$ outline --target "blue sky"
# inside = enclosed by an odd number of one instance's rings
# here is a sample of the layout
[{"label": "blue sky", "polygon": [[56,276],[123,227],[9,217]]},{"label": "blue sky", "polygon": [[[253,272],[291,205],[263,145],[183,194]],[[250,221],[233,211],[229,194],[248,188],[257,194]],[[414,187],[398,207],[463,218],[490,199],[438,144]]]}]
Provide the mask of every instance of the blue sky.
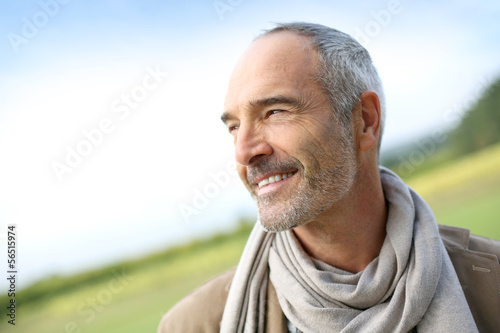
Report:
[{"label": "blue sky", "polygon": [[[220,120],[227,81],[233,65],[250,41],[263,29],[272,27],[272,22],[299,20],[325,24],[355,35],[361,31],[369,38],[362,41],[370,52],[384,82],[388,104],[388,118],[383,149],[414,141],[422,135],[452,126],[445,112],[461,113],[500,72],[499,14],[500,6],[496,1],[295,1],[67,1],[56,9],[54,0],[38,1],[1,1],[0,22],[0,154],[0,235],[4,235],[8,223],[18,224],[20,260],[24,284],[54,273],[68,273],[147,253],[156,249],[230,227],[239,215],[255,213],[251,199],[231,169],[232,142]],[[76,167],[58,178],[53,162],[64,164],[71,149],[85,148],[86,133],[94,133],[107,118],[114,128],[103,135]],[[122,96],[135,94],[138,99],[132,107],[126,107]],[[37,19],[39,26],[29,39],[23,31]],[[13,35],[26,39],[26,43],[12,47]],[[115,111],[118,106],[127,108],[127,115]],[[151,72],[162,73],[155,82]],[[149,83],[150,89],[143,88],[144,79]]]}]

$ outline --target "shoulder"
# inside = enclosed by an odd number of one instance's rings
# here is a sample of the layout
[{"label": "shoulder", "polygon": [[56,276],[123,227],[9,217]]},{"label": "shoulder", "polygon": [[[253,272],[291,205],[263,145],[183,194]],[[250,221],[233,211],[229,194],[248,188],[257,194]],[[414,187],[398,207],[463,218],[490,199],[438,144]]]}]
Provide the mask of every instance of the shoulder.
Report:
[{"label": "shoulder", "polygon": [[469,230],[461,228],[440,225],[439,230],[444,244],[451,260],[476,323],[480,332],[492,332],[497,330],[500,325],[500,277],[500,241],[474,235],[470,235]]},{"label": "shoulder", "polygon": [[230,285],[234,275],[236,267],[215,277],[196,289],[180,301],[171,309],[163,317],[158,328],[158,333],[173,332],[219,332],[221,320],[228,294]]},{"label": "shoulder", "polygon": [[485,237],[475,235],[471,235],[469,229],[443,225],[439,225],[439,229],[440,235],[446,248],[450,251],[450,249],[455,248],[466,250],[473,252],[489,254],[493,255],[500,259],[500,240],[496,240]]}]

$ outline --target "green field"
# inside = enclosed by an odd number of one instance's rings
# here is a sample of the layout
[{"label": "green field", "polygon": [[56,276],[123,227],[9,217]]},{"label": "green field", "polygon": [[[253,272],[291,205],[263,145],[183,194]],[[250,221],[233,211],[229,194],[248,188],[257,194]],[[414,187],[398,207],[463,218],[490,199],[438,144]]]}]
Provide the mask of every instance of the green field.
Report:
[{"label": "green field", "polygon": [[[0,325],[0,332],[14,331],[44,333],[83,332],[102,333],[155,332],[159,321],[163,314],[182,297],[211,277],[236,265],[250,230],[249,225],[244,225],[234,234],[218,236],[208,241],[195,243],[134,261],[73,277],[48,280],[30,288],[19,296],[16,328],[6,324],[5,316]],[[416,178],[405,180],[426,199],[434,210],[439,223],[454,225],[470,228],[474,233],[500,240],[500,154],[500,144],[489,149],[437,169],[427,171]],[[4,296],[1,300],[2,307],[5,301]]]},{"label": "green field", "polygon": [[[234,234],[217,236],[209,241],[196,243],[138,261],[117,266],[103,271],[97,282],[88,283],[61,293],[57,285],[67,283],[66,279],[46,283],[39,288],[47,291],[45,295],[29,302],[24,302],[19,295],[16,327],[7,324],[5,318],[0,324],[0,332],[34,332],[38,333],[87,332],[97,333],[102,332],[112,333],[143,332],[155,332],[162,315],[180,298],[211,277],[236,265],[250,230],[248,225],[244,225]],[[122,275],[125,271],[126,285],[115,283],[115,274]]]},{"label": "green field", "polygon": [[495,239],[500,239],[500,144],[497,144],[474,154],[466,156],[458,160],[451,161],[442,167],[434,169],[410,179],[405,180],[429,203],[435,214],[438,223],[462,227],[470,229],[472,233]]}]

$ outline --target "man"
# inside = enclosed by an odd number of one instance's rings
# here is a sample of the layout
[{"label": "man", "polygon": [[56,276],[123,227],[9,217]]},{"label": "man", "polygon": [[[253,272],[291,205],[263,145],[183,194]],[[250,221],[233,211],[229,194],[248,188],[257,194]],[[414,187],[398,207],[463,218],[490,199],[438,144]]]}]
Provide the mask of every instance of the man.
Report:
[{"label": "man", "polygon": [[492,332],[500,328],[500,242],[469,235],[466,230],[442,226],[441,237],[430,207],[389,170],[378,166],[378,152],[384,119],[384,97],[379,77],[366,50],[351,37],[339,31],[315,24],[292,23],[281,25],[257,38],[240,59],[231,77],[222,118],[234,140],[239,176],[257,203],[259,220],[251,234],[237,269],[227,272],[205,284],[176,305],[163,319],[158,332]]}]

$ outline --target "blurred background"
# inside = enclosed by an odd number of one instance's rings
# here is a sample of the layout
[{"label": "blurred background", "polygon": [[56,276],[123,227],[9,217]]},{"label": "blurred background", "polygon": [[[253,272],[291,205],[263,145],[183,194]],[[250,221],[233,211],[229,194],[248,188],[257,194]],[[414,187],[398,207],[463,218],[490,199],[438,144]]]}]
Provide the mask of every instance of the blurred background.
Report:
[{"label": "blurred background", "polygon": [[[7,227],[16,225],[17,261],[16,300],[18,304],[16,326],[24,332],[154,332],[162,315],[181,297],[210,277],[236,264],[256,214],[253,202],[236,175],[231,138],[220,120],[228,78],[236,60],[255,36],[275,22],[309,21],[328,25],[353,35],[368,49],[381,76],[387,97],[387,119],[380,162],[398,173],[428,201],[440,223],[466,227],[483,236],[500,239],[500,42],[500,3],[493,1],[295,1],[198,0],[190,1],[47,0],[14,2],[1,0],[0,5],[0,150],[0,260],[7,275]],[[13,329],[3,315],[0,330]],[[2,296],[9,288],[8,281],[1,279]],[[2,304],[10,300],[3,295]]]}]

